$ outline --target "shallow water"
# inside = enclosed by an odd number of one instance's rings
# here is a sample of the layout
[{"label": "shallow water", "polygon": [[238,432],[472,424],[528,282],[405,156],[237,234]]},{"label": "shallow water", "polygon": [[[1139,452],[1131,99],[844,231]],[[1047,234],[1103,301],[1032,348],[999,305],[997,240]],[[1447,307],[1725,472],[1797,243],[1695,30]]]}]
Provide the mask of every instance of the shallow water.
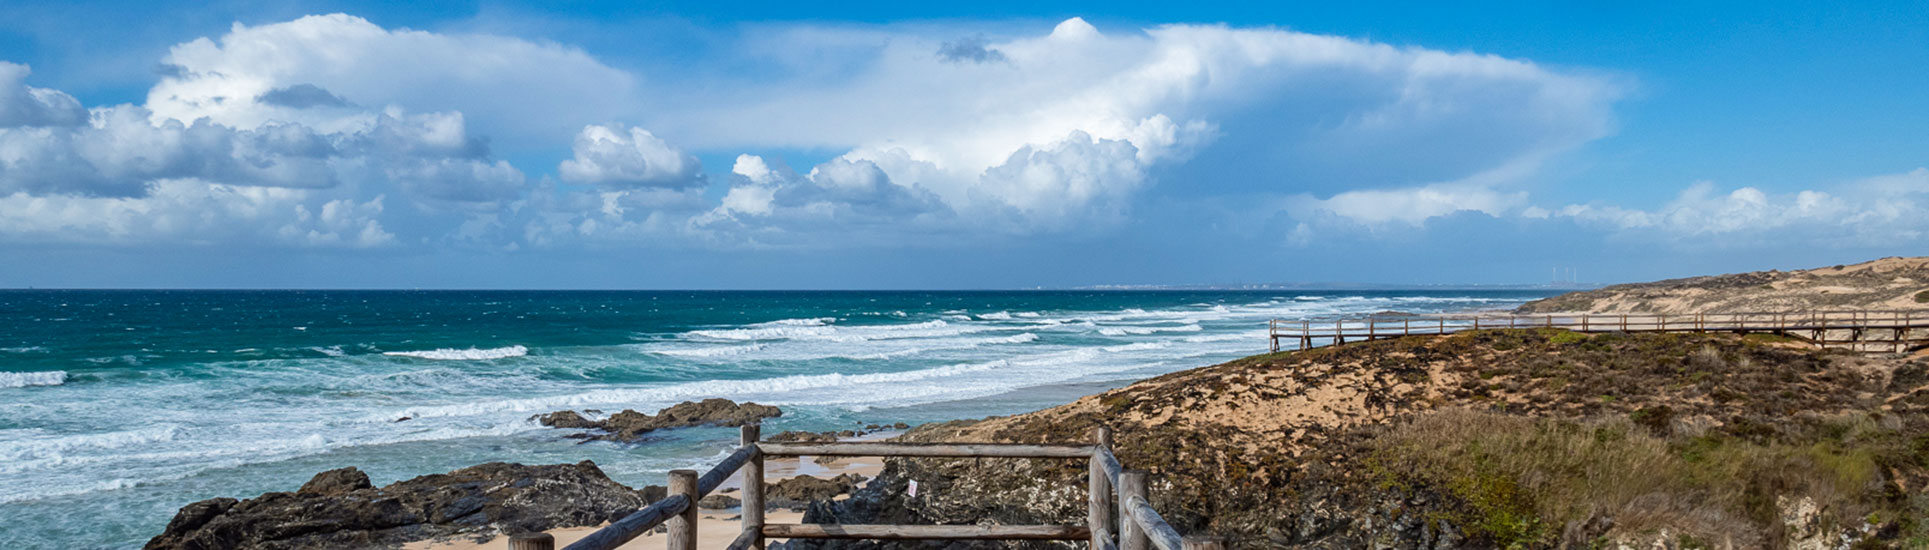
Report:
[{"label": "shallow water", "polygon": [[1031,411],[1148,376],[1264,352],[1267,318],[1310,319],[1390,310],[1425,312],[1504,307],[1549,294],[1531,291],[1140,292],[716,292],[0,291],[0,518],[0,545],[12,548],[134,548],[159,531],[179,506],[195,500],[293,489],[317,471],[354,464],[380,483],[496,460],[541,463],[593,460],[616,480],[635,485],[659,482],[668,469],[707,466],[735,443],[733,429],[671,430],[644,444],[583,443],[528,421],[531,415],[560,409],[653,410],[685,400],[718,397],[780,405],[787,414],[768,423],[765,431],[844,429],[867,423],[920,422]]}]

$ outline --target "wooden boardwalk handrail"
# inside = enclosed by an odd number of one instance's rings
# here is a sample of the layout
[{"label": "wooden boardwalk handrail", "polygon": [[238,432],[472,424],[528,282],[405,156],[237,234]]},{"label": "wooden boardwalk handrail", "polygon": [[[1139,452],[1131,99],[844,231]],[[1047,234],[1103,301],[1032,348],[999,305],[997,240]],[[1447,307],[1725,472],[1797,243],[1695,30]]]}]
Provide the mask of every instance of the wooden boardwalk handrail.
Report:
[{"label": "wooden boardwalk handrail", "polygon": [[1281,351],[1281,339],[1297,340],[1301,350],[1321,342],[1342,343],[1348,340],[1367,340],[1414,335],[1441,335],[1470,330],[1494,329],[1545,328],[1590,333],[1619,332],[1699,332],[1770,333],[1806,339],[1817,344],[1845,346],[1867,351],[1880,344],[1898,352],[1919,343],[1929,344],[1929,312],[1909,311],[1815,311],[1794,313],[1754,312],[1715,313],[1541,314],[1527,315],[1492,313],[1416,315],[1370,315],[1363,317],[1289,321],[1275,319],[1268,322],[1268,335],[1272,351]]},{"label": "wooden boardwalk handrail", "polygon": [[[1203,547],[1183,538],[1151,507],[1145,496],[1145,472],[1125,470],[1110,450],[1112,433],[1104,427],[1094,430],[1092,445],[860,442],[814,443],[780,443],[760,441],[760,425],[743,426],[741,445],[703,475],[687,470],[670,471],[669,495],[567,546],[564,550],[612,550],[661,525],[668,525],[667,550],[695,550],[698,517],[695,503],[740,471],[744,475],[742,531],[725,550],[760,550],[768,538],[809,539],[1085,540],[1095,550],[1223,550],[1212,545],[1216,538],[1198,538]],[[767,456],[857,456],[971,458],[1087,458],[1090,498],[1087,525],[873,525],[851,524],[764,524],[763,466]],[[553,550],[553,539],[518,539],[518,550]]]},{"label": "wooden boardwalk handrail", "polygon": [[939,539],[962,540],[1088,540],[1092,535],[1086,526],[1050,525],[876,525],[854,524],[772,524],[763,526],[761,533],[768,538],[861,539]]},{"label": "wooden boardwalk handrail", "polygon": [[852,456],[974,458],[1089,458],[1094,447],[1074,445],[994,444],[938,443],[835,442],[831,443],[759,443],[766,456]]}]

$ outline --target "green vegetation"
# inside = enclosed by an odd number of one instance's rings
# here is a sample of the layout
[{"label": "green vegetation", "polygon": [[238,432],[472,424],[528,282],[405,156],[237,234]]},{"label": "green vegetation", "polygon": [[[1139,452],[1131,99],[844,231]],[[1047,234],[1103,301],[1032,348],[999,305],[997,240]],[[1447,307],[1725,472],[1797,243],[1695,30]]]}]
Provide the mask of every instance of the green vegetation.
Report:
[{"label": "green vegetation", "polygon": [[1550,338],[1549,342],[1555,344],[1569,344],[1581,342],[1587,340],[1588,336],[1584,334],[1570,331],[1562,331]]},{"label": "green vegetation", "polygon": [[1929,303],[1929,290],[1924,290],[1914,295],[1914,301],[1918,303]]},{"label": "green vegetation", "polygon": [[[1502,548],[1544,548],[1558,545],[1561,526],[1603,515],[1614,517],[1621,532],[1666,528],[1689,540],[1753,541],[1767,547],[1760,534],[1774,531],[1778,515],[1776,498],[1810,498],[1838,524],[1893,518],[1904,540],[1929,541],[1929,494],[1906,495],[1884,481],[1883,472],[1929,464],[1929,433],[1912,433],[1893,417],[1862,415],[1807,419],[1794,436],[1764,442],[1713,431],[1692,435],[1658,436],[1651,427],[1669,412],[1644,409],[1631,416],[1582,422],[1451,409],[1415,418],[1370,441],[1375,472],[1385,485],[1439,487],[1463,503],[1453,519],[1472,534],[1486,537]],[[1904,543],[1909,549],[1929,546]]]}]

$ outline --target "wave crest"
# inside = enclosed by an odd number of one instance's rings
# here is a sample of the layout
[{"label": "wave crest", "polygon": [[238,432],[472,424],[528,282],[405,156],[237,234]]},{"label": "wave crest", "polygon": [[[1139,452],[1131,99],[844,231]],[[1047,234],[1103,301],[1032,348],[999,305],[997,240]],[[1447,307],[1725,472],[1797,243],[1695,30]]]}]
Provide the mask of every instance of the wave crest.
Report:
[{"label": "wave crest", "polygon": [[466,349],[446,348],[432,350],[384,352],[384,355],[434,360],[490,360],[524,356],[528,354],[528,348],[520,344],[506,347],[485,349],[471,348]]},{"label": "wave crest", "polygon": [[0,372],[0,388],[16,388],[34,386],[54,386],[63,385],[69,377],[68,373],[64,371],[47,371],[43,372]]}]

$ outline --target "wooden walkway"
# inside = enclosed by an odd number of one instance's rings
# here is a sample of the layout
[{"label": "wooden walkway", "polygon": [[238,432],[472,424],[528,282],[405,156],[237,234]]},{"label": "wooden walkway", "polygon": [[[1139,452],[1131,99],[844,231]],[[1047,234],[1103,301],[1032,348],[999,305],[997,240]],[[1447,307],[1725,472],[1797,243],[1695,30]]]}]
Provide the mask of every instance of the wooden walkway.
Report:
[{"label": "wooden walkway", "polygon": [[[1040,540],[1085,541],[1094,550],[1225,550],[1224,537],[1182,536],[1148,503],[1146,471],[1124,469],[1111,451],[1112,437],[1109,428],[1095,429],[1092,444],[1077,445],[857,442],[817,443],[779,443],[760,440],[760,425],[743,426],[740,447],[704,474],[682,469],[669,472],[668,496],[569,545],[563,550],[612,550],[661,525],[666,525],[665,550],[695,550],[699,517],[697,502],[733,476],[742,475],[742,530],[726,550],[763,550],[768,539],[986,540]],[[1088,462],[1088,516],[1083,525],[1005,525],[765,524],[764,459],[769,456],[792,457],[815,456],[1078,459]],[[552,535],[533,533],[511,536],[509,550],[554,550]]]},{"label": "wooden walkway", "polygon": [[1297,349],[1355,341],[1418,335],[1441,335],[1471,330],[1549,328],[1585,333],[1642,332],[1773,334],[1807,341],[1818,345],[1843,347],[1860,351],[1901,352],[1929,344],[1929,312],[1891,311],[1816,311],[1793,313],[1605,314],[1560,314],[1538,315],[1491,314],[1442,315],[1386,315],[1313,321],[1301,320],[1272,320],[1268,325],[1272,352],[1282,351],[1281,340],[1298,343]]}]

